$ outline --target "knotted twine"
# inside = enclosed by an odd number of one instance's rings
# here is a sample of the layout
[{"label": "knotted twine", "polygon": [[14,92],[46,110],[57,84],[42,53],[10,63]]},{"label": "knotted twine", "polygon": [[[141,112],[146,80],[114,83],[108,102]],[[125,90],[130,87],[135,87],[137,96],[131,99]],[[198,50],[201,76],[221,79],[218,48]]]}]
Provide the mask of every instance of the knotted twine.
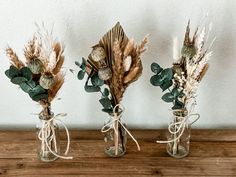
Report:
[{"label": "knotted twine", "polygon": [[[106,124],[102,127],[101,132],[104,133],[108,132],[109,130],[113,129],[117,136],[118,136],[118,132],[116,128],[115,129],[115,125],[116,121],[120,124],[125,131],[126,131],[136,144],[136,145],[138,149],[138,151],[140,151],[140,147],[138,142],[137,141],[127,128],[125,126],[122,122],[121,119],[121,114],[118,114],[116,111],[117,108],[119,108],[119,111],[117,112],[121,111],[119,112],[123,112],[125,111],[124,107],[120,104],[117,104],[113,109],[113,113],[111,117],[110,115],[111,120]],[[119,139],[115,140],[118,141],[118,140]],[[107,128],[108,127],[110,128]],[[117,143],[118,145],[118,142]]]},{"label": "knotted twine", "polygon": [[[193,117],[195,116],[196,118],[189,124],[191,125],[195,123],[200,117],[200,114],[196,113],[192,113],[196,104],[196,102],[194,99],[193,103],[191,103],[189,114],[186,115],[188,116],[178,116],[174,115],[177,119],[179,118],[182,120],[176,122],[174,121],[169,124],[168,129],[169,133],[173,135],[176,135],[178,133],[180,134],[176,137],[169,140],[161,141],[162,140],[158,140],[155,142],[160,143],[169,143],[174,142],[180,139],[183,134],[183,133],[185,129],[188,125],[188,120]],[[179,110],[175,110],[176,112],[181,110],[180,108]],[[171,137],[173,137],[172,135]]]},{"label": "knotted twine", "polygon": [[[62,113],[60,113],[55,116],[54,115],[51,119],[45,120],[42,119],[42,127],[39,132],[38,135],[39,141],[40,139],[43,146],[41,146],[42,153],[44,154],[45,152],[44,144],[46,144],[46,146],[51,153],[55,156],[59,158],[66,159],[73,159],[73,157],[67,156],[66,156],[68,153],[70,145],[70,137],[68,129],[64,123],[59,119],[62,117],[64,117],[68,114]],[[57,148],[56,135],[55,133],[53,121],[57,121],[62,124],[65,129],[67,136],[67,145],[66,150],[64,154],[65,156],[57,154]],[[50,142],[53,141],[55,149],[55,152],[52,150],[48,143],[49,142]]]}]

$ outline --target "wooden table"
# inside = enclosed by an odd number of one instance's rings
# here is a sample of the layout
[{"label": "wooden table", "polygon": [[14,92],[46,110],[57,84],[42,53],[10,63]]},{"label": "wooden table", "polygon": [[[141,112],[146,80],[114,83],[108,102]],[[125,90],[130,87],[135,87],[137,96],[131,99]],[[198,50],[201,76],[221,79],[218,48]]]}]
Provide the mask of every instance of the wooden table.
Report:
[{"label": "wooden table", "polygon": [[[193,130],[192,135],[190,149],[190,153],[188,157],[181,159],[175,159],[168,156],[165,149],[165,145],[155,143],[155,139],[164,139],[164,130],[133,130],[132,133],[139,141],[141,148],[141,152],[138,152],[134,142],[129,138],[127,145],[127,154],[121,158],[110,158],[105,155],[103,151],[104,147],[103,136],[98,130],[80,131],[73,130],[71,133],[72,141],[70,153],[74,158],[73,160],[66,160],[60,159],[54,162],[48,163],[43,163],[38,161],[36,155],[36,150],[35,131],[0,131],[0,176],[44,177],[48,176],[53,177],[73,177],[77,176],[86,177],[92,176],[97,177],[119,177],[123,176],[126,177],[135,176],[139,177],[152,176],[168,176],[172,177],[179,176],[209,176],[213,177],[222,176],[227,176],[229,177],[236,176],[236,130]],[[65,135],[62,135],[62,143],[65,147]]]}]

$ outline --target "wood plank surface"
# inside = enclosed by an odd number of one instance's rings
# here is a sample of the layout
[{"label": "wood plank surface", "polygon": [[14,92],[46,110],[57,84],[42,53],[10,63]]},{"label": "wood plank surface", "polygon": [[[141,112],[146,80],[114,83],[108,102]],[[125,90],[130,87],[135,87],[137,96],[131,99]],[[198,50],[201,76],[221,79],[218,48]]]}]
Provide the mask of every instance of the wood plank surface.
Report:
[{"label": "wood plank surface", "polygon": [[[190,177],[192,176],[197,177],[202,176],[221,177],[225,176],[230,177],[236,177],[236,130],[192,130],[190,149],[190,153],[188,157],[181,159],[175,159],[168,156],[165,149],[166,145],[154,143],[156,139],[165,139],[165,130],[131,130],[132,134],[136,137],[139,142],[142,150],[138,152],[134,142],[129,138],[127,145],[127,152],[125,156],[121,158],[113,158],[107,157],[104,153],[104,143],[102,134],[97,130],[71,130],[71,144],[70,155],[74,157],[72,160],[66,160],[60,159],[54,162],[47,163],[39,162],[36,156],[36,134],[34,130],[27,131],[0,131],[0,176],[44,177],[73,177],[77,176],[86,177],[92,176],[93,177],[136,177],[157,177],[161,176],[178,177]],[[66,147],[66,138],[64,132],[61,132],[61,146]]]}]

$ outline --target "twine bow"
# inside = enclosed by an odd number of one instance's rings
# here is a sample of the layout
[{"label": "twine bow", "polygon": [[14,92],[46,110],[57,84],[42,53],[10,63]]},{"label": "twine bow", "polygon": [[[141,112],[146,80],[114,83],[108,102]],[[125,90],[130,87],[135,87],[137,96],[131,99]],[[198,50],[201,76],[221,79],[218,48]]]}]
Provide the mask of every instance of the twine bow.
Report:
[{"label": "twine bow", "polygon": [[[133,140],[135,142],[138,149],[140,152],[140,147],[138,142],[137,141],[130,132],[124,125],[121,121],[121,119],[120,121],[121,115],[116,112],[116,108],[119,108],[119,111],[124,112],[125,109],[124,108],[121,104],[117,104],[113,109],[113,116],[111,116],[112,120],[110,121],[102,127],[101,132],[104,133],[108,132],[109,130],[114,129],[114,130],[117,136],[118,134],[118,132],[115,127],[115,123],[116,121],[120,124]],[[107,128],[108,127],[110,128]]]},{"label": "twine bow", "polygon": [[[73,157],[67,156],[66,156],[68,152],[69,151],[70,143],[70,137],[68,129],[64,123],[58,118],[63,117],[64,117],[68,114],[62,113],[60,113],[48,120],[42,120],[42,127],[39,132],[38,135],[39,140],[41,140],[43,145],[45,143],[49,151],[55,156],[59,158],[66,159],[73,159]],[[52,123],[54,120],[60,122],[63,126],[65,129],[67,136],[67,145],[66,150],[64,154],[65,156],[64,156],[57,154],[57,144],[55,134],[54,126]],[[53,151],[49,145],[48,142],[50,142],[53,141],[56,151],[56,152]],[[45,150],[46,149],[42,148],[44,154],[45,151]]]},{"label": "twine bow", "polygon": [[196,118],[189,124],[191,125],[195,123],[200,117],[200,113],[199,115],[198,113],[192,114],[192,110],[193,111],[196,104],[195,100],[194,103],[192,103],[190,107],[190,111],[188,115],[183,118],[183,116],[176,116],[174,117],[181,118],[181,121],[175,122],[171,122],[168,127],[168,130],[170,134],[174,135],[180,132],[180,134],[176,137],[169,140],[164,141],[160,141],[158,140],[155,142],[160,143],[169,143],[174,142],[180,139],[183,134],[183,133],[185,129],[186,126],[187,128],[188,121],[191,117],[196,116]]}]

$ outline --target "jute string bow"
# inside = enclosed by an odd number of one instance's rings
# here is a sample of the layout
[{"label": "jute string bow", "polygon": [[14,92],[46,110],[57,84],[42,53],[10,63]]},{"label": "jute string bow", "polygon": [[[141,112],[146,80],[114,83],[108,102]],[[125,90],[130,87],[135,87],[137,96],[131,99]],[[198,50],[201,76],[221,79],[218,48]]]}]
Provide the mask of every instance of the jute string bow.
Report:
[{"label": "jute string bow", "polygon": [[133,140],[135,142],[138,149],[140,152],[140,147],[138,142],[137,141],[127,128],[125,126],[122,122],[121,119],[121,114],[117,113],[116,109],[118,108],[120,110],[117,112],[124,112],[125,109],[124,108],[121,104],[117,104],[113,109],[113,113],[111,117],[111,121],[110,121],[102,127],[101,132],[103,133],[107,132],[112,129],[114,129],[115,132],[118,137],[118,132],[116,128],[115,127],[115,122],[118,122],[129,135]]},{"label": "jute string bow", "polygon": [[[41,149],[42,147],[42,153],[45,153],[45,149],[44,144],[45,144],[47,149],[55,156],[59,158],[66,159],[73,159],[73,157],[67,156],[69,150],[70,144],[70,137],[68,129],[64,123],[59,119],[62,117],[64,117],[68,114],[62,113],[60,113],[48,120],[42,120],[42,127],[39,132],[38,135],[39,140],[41,140],[42,144]],[[65,129],[67,136],[67,145],[66,150],[64,154],[66,156],[61,155],[60,156],[57,152],[57,146],[55,130],[54,126],[53,121],[57,121],[61,123]],[[55,151],[55,152],[52,150],[48,143],[49,142],[50,142],[54,143]]]}]

